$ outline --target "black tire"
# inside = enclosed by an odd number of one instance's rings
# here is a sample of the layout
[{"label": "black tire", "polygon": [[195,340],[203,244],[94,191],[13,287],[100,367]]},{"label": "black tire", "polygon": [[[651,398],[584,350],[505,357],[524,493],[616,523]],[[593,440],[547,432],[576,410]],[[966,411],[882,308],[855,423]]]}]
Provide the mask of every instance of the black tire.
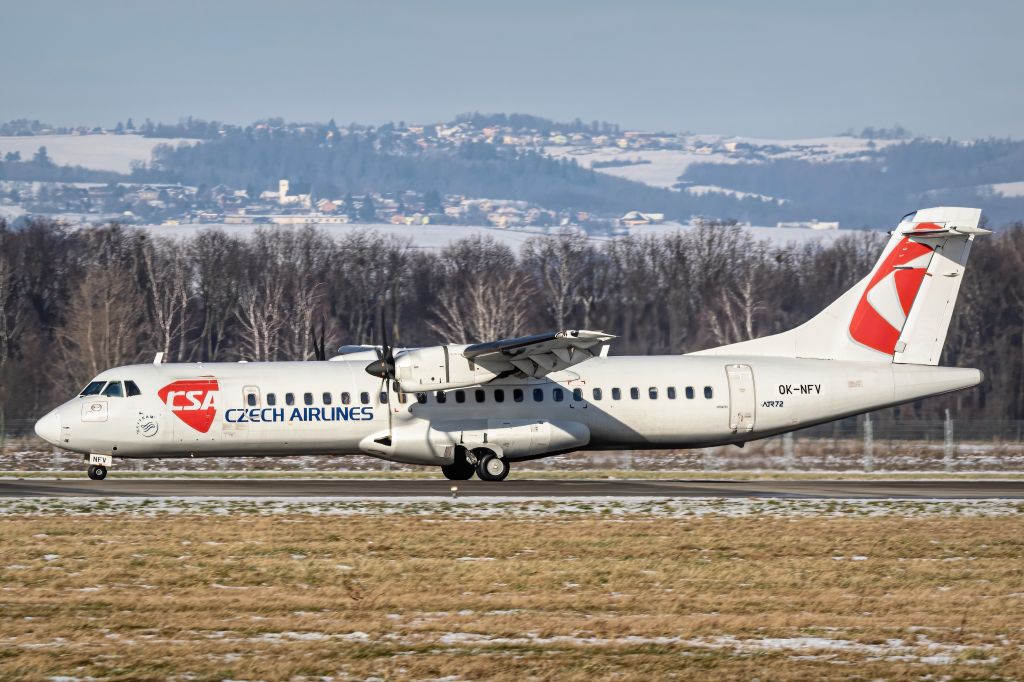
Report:
[{"label": "black tire", "polygon": [[500,458],[493,452],[488,451],[478,455],[477,472],[478,477],[482,480],[491,481],[501,481],[506,478],[510,470],[509,462],[505,458]]},{"label": "black tire", "polygon": [[90,479],[95,480],[102,480],[106,477],[107,473],[106,467],[99,465],[91,465],[88,469],[88,475]]},{"label": "black tire", "polygon": [[445,465],[441,467],[442,472],[448,480],[458,481],[471,479],[475,472],[475,468],[464,461],[460,463],[456,462],[451,465]]},{"label": "black tire", "polygon": [[442,466],[441,468],[444,475],[448,480],[458,481],[471,479],[476,471],[475,467],[466,460],[466,449],[460,446],[456,450],[452,464]]}]

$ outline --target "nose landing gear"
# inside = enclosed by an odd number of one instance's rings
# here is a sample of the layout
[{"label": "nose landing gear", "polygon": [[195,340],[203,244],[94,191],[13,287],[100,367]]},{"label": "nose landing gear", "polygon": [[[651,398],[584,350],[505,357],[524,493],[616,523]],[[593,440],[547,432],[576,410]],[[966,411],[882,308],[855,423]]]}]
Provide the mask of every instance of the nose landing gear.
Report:
[{"label": "nose landing gear", "polygon": [[91,454],[83,459],[89,464],[88,471],[89,478],[93,480],[102,480],[106,477],[108,468],[113,465],[113,458],[111,455],[97,454]]}]

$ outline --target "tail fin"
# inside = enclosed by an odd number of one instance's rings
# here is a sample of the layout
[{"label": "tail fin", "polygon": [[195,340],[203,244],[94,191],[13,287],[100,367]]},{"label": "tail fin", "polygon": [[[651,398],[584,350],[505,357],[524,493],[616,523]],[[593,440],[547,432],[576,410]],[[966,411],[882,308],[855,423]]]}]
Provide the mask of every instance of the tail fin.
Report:
[{"label": "tail fin", "polygon": [[810,321],[792,330],[779,334],[702,351],[694,354],[771,356],[853,360],[930,365],[938,363],[974,237],[991,232],[978,227],[982,210],[970,208],[939,207],[919,210],[904,217],[892,235],[871,273]]}]

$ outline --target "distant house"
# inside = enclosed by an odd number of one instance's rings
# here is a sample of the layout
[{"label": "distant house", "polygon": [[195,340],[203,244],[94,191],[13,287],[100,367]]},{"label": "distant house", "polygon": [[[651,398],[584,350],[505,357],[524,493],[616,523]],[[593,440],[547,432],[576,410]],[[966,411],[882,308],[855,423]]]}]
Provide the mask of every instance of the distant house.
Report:
[{"label": "distant house", "polygon": [[619,219],[620,224],[630,226],[658,224],[664,221],[665,217],[664,213],[646,213],[638,211],[630,211]]}]

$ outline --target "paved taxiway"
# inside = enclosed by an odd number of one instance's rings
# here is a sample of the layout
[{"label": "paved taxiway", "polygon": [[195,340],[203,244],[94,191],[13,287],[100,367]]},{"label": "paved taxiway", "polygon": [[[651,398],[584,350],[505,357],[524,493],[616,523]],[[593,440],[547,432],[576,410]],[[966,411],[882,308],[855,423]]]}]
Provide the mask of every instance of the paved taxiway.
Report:
[{"label": "paved taxiway", "polygon": [[450,496],[452,485],[457,485],[459,496],[542,498],[557,497],[704,497],[850,498],[949,499],[1024,499],[1024,480],[752,480],[736,481],[703,479],[669,480],[509,480],[499,483],[475,480],[455,482],[445,480],[275,479],[117,479],[114,471],[112,478],[102,481],[91,481],[85,478],[43,479],[0,479],[0,497],[84,497],[93,496],[136,497],[320,497],[378,498]]}]

